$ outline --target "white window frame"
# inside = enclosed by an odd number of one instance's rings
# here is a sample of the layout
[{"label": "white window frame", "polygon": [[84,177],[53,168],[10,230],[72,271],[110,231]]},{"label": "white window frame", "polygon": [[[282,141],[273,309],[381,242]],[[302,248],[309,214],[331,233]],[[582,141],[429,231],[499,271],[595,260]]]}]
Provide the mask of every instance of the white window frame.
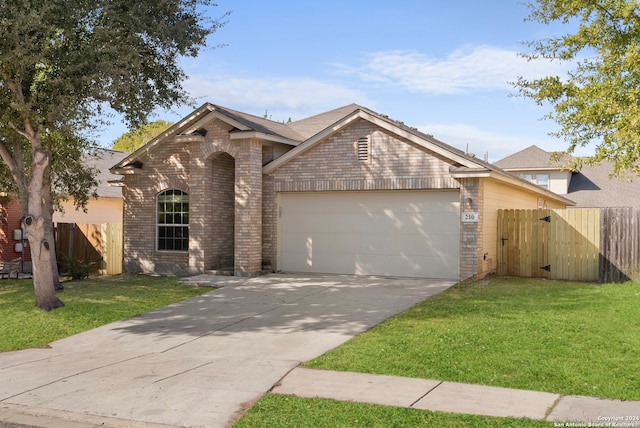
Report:
[{"label": "white window frame", "polygon": [[[156,251],[163,252],[176,252],[183,253],[188,252],[189,248],[189,194],[178,189],[166,189],[156,195],[155,201],[156,209],[156,215],[155,219],[156,225]],[[159,221],[163,213],[160,209],[161,198],[169,194],[169,192],[173,192],[173,196],[178,196],[182,198],[186,197],[186,201],[182,200],[180,204],[187,203],[187,209],[178,211],[165,211],[164,214],[172,214],[174,222],[168,223]],[[175,232],[173,237],[161,236],[161,228],[166,228],[165,231],[171,229]],[[175,249],[175,242],[181,242],[182,244],[179,249]],[[166,248],[170,239],[173,244],[173,248]],[[176,238],[175,233],[178,229],[182,235]],[[182,221],[178,223],[175,222],[176,216],[179,216]],[[164,245],[161,245],[161,240],[164,240]]]},{"label": "white window frame", "polygon": [[[544,189],[549,190],[550,186],[550,174],[546,173],[521,173],[519,177],[523,179]],[[546,183],[540,185],[540,181],[538,177],[543,177],[541,176],[546,176]]]}]

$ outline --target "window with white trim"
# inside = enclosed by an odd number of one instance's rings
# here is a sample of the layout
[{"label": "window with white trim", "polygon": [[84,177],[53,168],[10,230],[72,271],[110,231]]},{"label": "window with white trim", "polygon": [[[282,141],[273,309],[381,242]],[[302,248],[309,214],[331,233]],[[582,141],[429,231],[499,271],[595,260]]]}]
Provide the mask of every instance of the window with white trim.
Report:
[{"label": "window with white trim", "polygon": [[188,251],[189,231],[189,197],[187,193],[174,189],[163,191],[157,195],[157,249],[160,251]]},{"label": "window with white trim", "polygon": [[549,174],[545,173],[535,173],[537,174],[529,173],[524,173],[519,176],[525,180],[537,185],[540,187],[549,190]]}]

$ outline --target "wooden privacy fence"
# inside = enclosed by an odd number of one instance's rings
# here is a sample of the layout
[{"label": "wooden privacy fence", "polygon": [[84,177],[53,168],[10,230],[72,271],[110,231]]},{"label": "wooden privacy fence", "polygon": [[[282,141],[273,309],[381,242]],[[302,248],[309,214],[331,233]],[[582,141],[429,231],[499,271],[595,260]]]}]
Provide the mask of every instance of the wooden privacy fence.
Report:
[{"label": "wooden privacy fence", "polygon": [[640,271],[640,208],[585,208],[579,209],[498,210],[498,275],[504,275],[585,281],[620,282],[637,278]]},{"label": "wooden privacy fence", "polygon": [[88,264],[97,262],[92,273],[104,275],[113,275],[122,273],[123,239],[123,232],[122,223],[89,224],[71,223],[56,223],[55,230],[56,250],[59,262],[64,263],[64,256],[77,261]]}]

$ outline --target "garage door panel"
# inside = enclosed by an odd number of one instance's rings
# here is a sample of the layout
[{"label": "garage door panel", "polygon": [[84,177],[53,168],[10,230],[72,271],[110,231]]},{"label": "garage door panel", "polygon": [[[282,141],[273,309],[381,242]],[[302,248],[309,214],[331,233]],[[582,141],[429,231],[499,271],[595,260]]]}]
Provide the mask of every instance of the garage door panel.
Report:
[{"label": "garage door panel", "polygon": [[443,278],[450,278],[452,269],[457,271],[457,259],[454,266],[449,263],[452,261],[446,258],[434,257],[420,257],[401,254],[395,256],[373,255],[366,258],[358,257],[355,262],[355,274],[362,275],[372,275],[393,276]]},{"label": "garage door panel", "polygon": [[[317,254],[313,257],[308,257],[304,254],[293,252],[282,253],[288,259],[297,266],[305,266],[304,272],[319,273],[328,273],[366,275],[397,276],[418,276],[434,278],[447,278],[452,269],[457,269],[457,264],[451,265],[452,259],[436,257],[420,257],[401,254],[395,256],[381,255],[355,255],[351,253],[324,253]],[[429,266],[426,270],[424,266]]]},{"label": "garage door panel", "polygon": [[280,194],[279,268],[288,271],[344,273],[348,274],[458,278],[459,205],[457,192],[335,192]]},{"label": "garage door panel", "polygon": [[313,232],[311,233],[330,231],[338,233],[361,233],[368,232],[370,227],[370,223],[344,213],[329,213],[331,212],[319,213],[296,213],[297,215],[290,215],[286,218],[291,218],[291,221],[287,223],[287,230],[293,233]]},{"label": "garage door panel", "polygon": [[305,252],[309,253],[318,252],[330,252],[332,248],[339,249],[333,252],[354,252],[362,249],[358,240],[354,240],[351,236],[343,233],[328,233],[311,232],[307,233],[290,233],[285,236],[283,240],[284,248],[290,252]]},{"label": "garage door panel", "polygon": [[437,235],[425,236],[414,234],[407,234],[390,239],[388,234],[372,234],[366,235],[335,233],[297,233],[287,235],[282,242],[287,252],[305,253],[311,257],[329,253],[344,254],[383,254],[387,257],[401,253],[409,255],[424,255],[430,257],[437,257],[443,254],[448,254],[457,249],[457,245],[446,242],[447,235]]},{"label": "garage door panel", "polygon": [[287,260],[289,265],[297,267],[294,269],[284,269],[287,270],[292,270],[304,272],[319,273],[327,273],[350,274],[354,274],[355,258],[355,254],[337,253],[314,253],[312,257],[306,254],[295,252],[283,252],[283,257]]}]

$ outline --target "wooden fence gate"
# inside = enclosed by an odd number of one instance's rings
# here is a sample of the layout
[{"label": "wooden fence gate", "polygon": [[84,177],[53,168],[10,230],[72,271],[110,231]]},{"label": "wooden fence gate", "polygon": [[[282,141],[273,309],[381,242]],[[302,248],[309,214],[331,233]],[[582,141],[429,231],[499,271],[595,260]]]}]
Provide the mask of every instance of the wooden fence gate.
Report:
[{"label": "wooden fence gate", "polygon": [[571,280],[610,282],[622,282],[631,279],[640,280],[640,208],[585,208],[579,209],[498,210],[498,274],[503,275]]},{"label": "wooden fence gate", "polygon": [[62,255],[84,263],[92,263],[99,261],[96,265],[93,273],[104,275],[113,275],[122,273],[123,239],[122,223],[89,224],[71,223],[56,223],[55,228],[56,250],[60,262]]}]

